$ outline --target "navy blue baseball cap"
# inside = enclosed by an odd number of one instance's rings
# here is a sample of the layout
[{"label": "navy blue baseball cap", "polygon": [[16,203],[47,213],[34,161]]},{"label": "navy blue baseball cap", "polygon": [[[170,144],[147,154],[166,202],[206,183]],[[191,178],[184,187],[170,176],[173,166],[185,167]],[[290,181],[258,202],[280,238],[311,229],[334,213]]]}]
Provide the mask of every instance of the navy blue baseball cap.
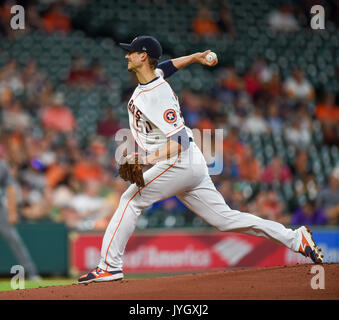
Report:
[{"label": "navy blue baseball cap", "polygon": [[153,58],[158,59],[161,57],[162,53],[162,48],[158,40],[153,37],[149,36],[137,36],[130,44],[124,43],[120,43],[119,46],[126,50],[130,52],[146,52],[149,56]]}]

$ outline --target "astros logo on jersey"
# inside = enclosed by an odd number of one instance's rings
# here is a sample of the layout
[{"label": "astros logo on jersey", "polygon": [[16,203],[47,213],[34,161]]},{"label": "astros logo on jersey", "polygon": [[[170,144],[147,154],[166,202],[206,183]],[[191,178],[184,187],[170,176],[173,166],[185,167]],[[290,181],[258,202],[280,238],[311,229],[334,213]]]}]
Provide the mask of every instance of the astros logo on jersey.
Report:
[{"label": "astros logo on jersey", "polygon": [[176,113],[174,109],[167,109],[164,113],[164,120],[169,123],[173,123],[176,122],[177,118],[177,117]]}]

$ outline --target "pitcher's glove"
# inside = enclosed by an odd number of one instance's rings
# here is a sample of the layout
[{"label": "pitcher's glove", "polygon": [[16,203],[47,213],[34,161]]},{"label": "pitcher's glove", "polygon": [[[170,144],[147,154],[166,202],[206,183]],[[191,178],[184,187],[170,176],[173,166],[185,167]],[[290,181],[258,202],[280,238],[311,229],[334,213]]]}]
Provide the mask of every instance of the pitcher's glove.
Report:
[{"label": "pitcher's glove", "polygon": [[126,156],[122,156],[121,161],[120,159],[119,173],[120,177],[126,181],[130,181],[133,185],[134,182],[139,188],[146,186],[143,178],[143,173],[142,169],[144,165],[142,161],[142,159],[140,155],[136,153]]}]

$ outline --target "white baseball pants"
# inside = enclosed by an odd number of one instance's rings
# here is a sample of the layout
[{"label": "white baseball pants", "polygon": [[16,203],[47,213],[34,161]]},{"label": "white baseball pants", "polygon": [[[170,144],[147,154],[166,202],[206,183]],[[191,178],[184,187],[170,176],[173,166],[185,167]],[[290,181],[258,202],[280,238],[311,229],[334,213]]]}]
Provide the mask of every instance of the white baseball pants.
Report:
[{"label": "white baseball pants", "polygon": [[122,258],[127,242],[134,231],[139,217],[143,209],[147,208],[156,202],[166,199],[175,195],[186,207],[219,230],[237,232],[267,238],[284,245],[297,252],[300,242],[298,232],[284,227],[282,224],[261,218],[251,214],[233,210],[226,204],[223,197],[216,189],[208,173],[208,169],[204,158],[200,150],[192,141],[190,147],[178,156],[158,163],[144,173],[145,187],[139,191],[135,184],[131,185],[122,196],[118,207],[107,228],[103,239],[99,267],[107,271],[122,270],[123,264]]}]

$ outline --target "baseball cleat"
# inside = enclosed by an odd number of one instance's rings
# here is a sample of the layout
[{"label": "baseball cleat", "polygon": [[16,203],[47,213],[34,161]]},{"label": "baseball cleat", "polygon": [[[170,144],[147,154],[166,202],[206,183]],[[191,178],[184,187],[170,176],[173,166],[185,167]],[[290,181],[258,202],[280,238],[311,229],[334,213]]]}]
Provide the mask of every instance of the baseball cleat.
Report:
[{"label": "baseball cleat", "polygon": [[120,280],[123,278],[123,274],[121,270],[115,271],[106,271],[98,267],[97,268],[87,274],[84,275],[79,278],[78,281],[79,284],[87,284],[93,282],[100,282],[111,281]]},{"label": "baseball cleat", "polygon": [[320,248],[318,248],[314,241],[312,237],[312,233],[307,227],[303,226],[299,228],[299,230],[301,234],[301,243],[299,249],[299,253],[300,253],[306,257],[307,257],[311,258],[314,263],[319,264],[323,263],[323,256]]}]

